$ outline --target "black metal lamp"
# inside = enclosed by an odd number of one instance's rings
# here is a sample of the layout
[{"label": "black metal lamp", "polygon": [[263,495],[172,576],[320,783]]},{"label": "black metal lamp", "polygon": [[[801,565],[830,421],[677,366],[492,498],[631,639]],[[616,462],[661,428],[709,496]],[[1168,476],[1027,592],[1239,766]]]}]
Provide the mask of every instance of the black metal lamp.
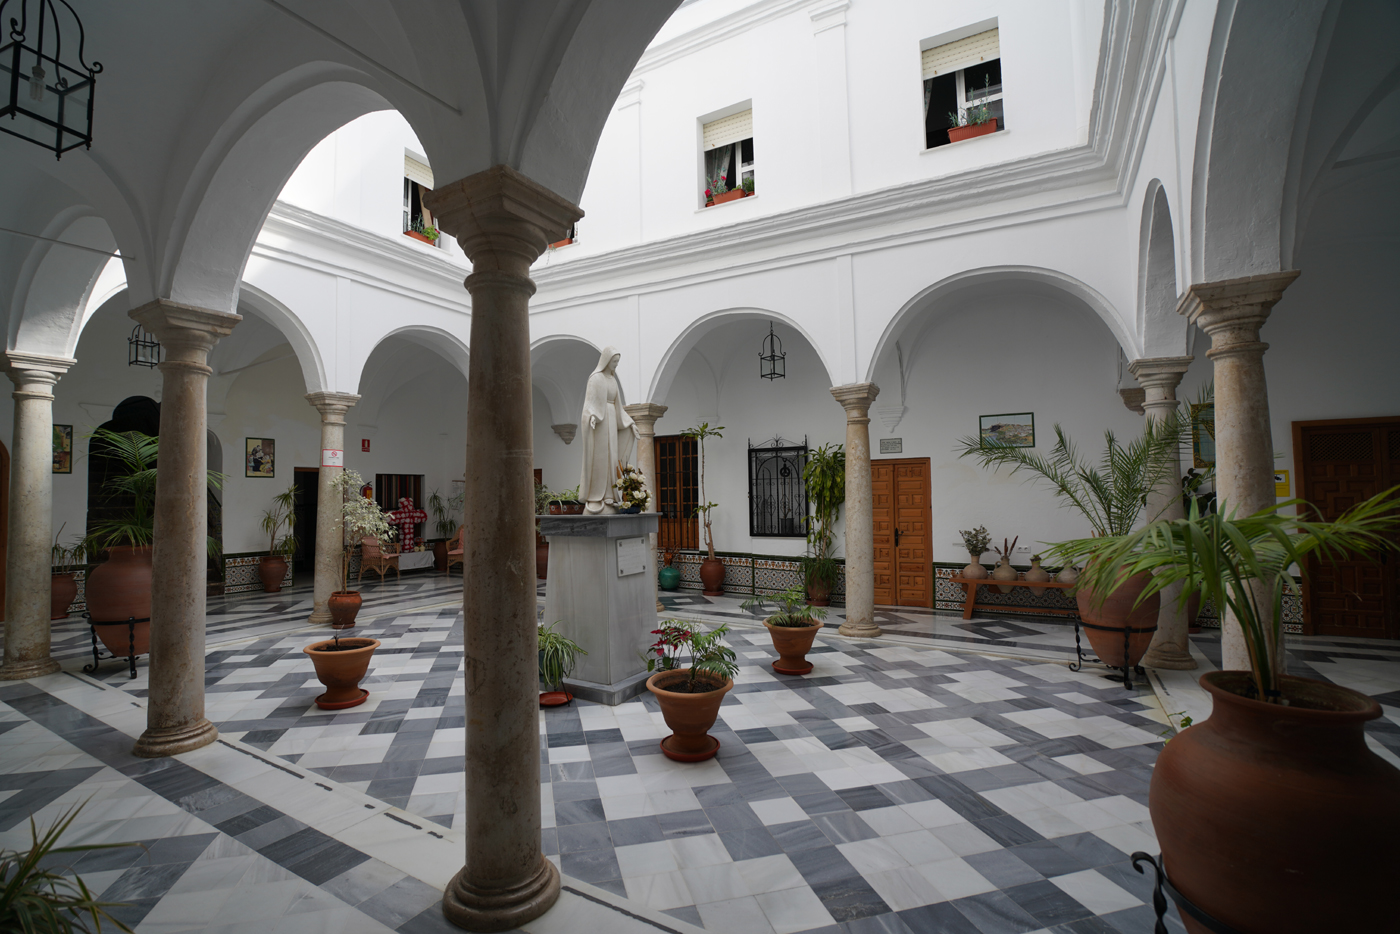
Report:
[{"label": "black metal lamp", "polygon": [[782,349],[781,341],[776,336],[770,321],[770,334],[764,339],[760,353],[760,372],[761,378],[772,380],[785,378],[785,354]]},{"label": "black metal lamp", "polygon": [[154,336],[145,331],[142,326],[138,324],[134,328],[128,340],[129,348],[128,365],[155,368],[161,361],[161,346]]},{"label": "black metal lamp", "polygon": [[[5,103],[0,110],[0,130],[54,151],[57,157],[78,146],[91,147],[93,106],[96,76],[103,70],[99,61],[88,65],[85,59],[85,36],[82,23],[67,0],[0,0],[0,23],[4,22],[8,10],[8,43],[0,47],[0,73]],[[73,22],[69,28],[70,48],[73,26],[77,34],[77,65],[62,62],[63,44],[58,5],[66,9]]]}]

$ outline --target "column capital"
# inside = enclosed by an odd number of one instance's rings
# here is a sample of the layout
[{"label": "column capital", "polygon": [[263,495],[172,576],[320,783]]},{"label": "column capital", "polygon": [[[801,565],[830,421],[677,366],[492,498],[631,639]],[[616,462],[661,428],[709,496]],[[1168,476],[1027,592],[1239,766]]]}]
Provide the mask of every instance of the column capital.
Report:
[{"label": "column capital", "polygon": [[128,315],[157,337],[164,347],[172,348],[187,345],[209,349],[221,338],[227,336],[242,319],[240,315],[180,304],[164,299],[157,299],[130,311]]},{"label": "column capital", "polygon": [[858,419],[868,420],[868,411],[880,392],[879,386],[871,382],[862,382],[831,387],[830,391],[833,396],[846,410],[848,421]]},{"label": "column capital", "polygon": [[[1177,311],[1212,337],[1213,347],[1209,355],[1230,344],[1253,344],[1258,342],[1258,332],[1266,320],[1274,304],[1281,299],[1283,292],[1300,274],[1299,269],[1191,285],[1179,300]],[[1266,346],[1257,348],[1261,354]]]},{"label": "column capital", "polygon": [[1194,359],[1193,356],[1141,358],[1128,363],[1130,371],[1150,397],[1154,391],[1164,394],[1166,398],[1175,398],[1175,391]]},{"label": "column capital", "polygon": [[355,394],[326,391],[318,391],[304,395],[308,402],[320,412],[323,422],[334,424],[345,424],[344,418],[349,408],[359,401],[361,397]]},{"label": "column capital", "polygon": [[51,387],[76,363],[75,359],[62,357],[13,351],[7,351],[5,357],[7,375],[16,387],[16,398],[27,397],[52,399]]},{"label": "column capital", "polygon": [[473,278],[503,273],[509,276],[528,279],[529,267],[550,243],[563,238],[571,225],[583,216],[582,209],[507,165],[496,165],[489,169],[440,186],[424,196],[425,205],[431,210],[441,229],[454,237],[473,264]]},{"label": "column capital", "polygon": [[633,420],[645,428],[645,433],[654,433],[655,422],[661,418],[668,410],[667,406],[652,402],[627,404],[624,409]]},{"label": "column capital", "polygon": [[551,424],[551,428],[558,437],[567,445],[571,443],[576,434],[578,426],[573,423]]}]

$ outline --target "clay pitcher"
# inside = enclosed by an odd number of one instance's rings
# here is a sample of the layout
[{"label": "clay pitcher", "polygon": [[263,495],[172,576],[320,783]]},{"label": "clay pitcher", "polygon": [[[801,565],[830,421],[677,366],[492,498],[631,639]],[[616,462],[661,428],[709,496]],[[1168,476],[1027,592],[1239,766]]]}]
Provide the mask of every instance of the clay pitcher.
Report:
[{"label": "clay pitcher", "polygon": [[[1011,564],[1008,557],[1001,557],[996,567],[991,574],[992,579],[1003,581],[1013,581],[1019,578],[1018,573]],[[996,589],[1002,593],[1011,593],[1015,588],[1011,586],[997,585]]]},{"label": "clay pitcher", "polygon": [[[1048,582],[1050,579],[1050,574],[1041,565],[1041,560],[1039,556],[1032,556],[1032,566],[1025,574],[1025,581]],[[1046,588],[1040,587],[1032,587],[1028,588],[1033,595],[1040,596],[1045,592]]]}]

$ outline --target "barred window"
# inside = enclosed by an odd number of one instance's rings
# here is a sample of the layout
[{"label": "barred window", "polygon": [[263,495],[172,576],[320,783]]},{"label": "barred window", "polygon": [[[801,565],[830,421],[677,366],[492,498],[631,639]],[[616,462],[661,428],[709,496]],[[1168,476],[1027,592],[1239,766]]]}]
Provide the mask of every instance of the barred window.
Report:
[{"label": "barred window", "polygon": [[805,537],[808,502],[803,476],[808,450],[806,438],[800,445],[775,437],[771,442],[759,446],[749,445],[750,534],[754,537]]}]

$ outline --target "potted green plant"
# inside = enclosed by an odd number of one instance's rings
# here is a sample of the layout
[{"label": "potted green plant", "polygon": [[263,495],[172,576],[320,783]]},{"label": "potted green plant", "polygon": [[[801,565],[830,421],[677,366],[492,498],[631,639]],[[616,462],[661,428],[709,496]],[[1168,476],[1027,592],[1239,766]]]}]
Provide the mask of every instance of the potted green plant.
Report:
[{"label": "potted green plant", "polygon": [[314,699],[320,709],[339,710],[361,705],[369,698],[369,691],[359,686],[366,674],[372,655],[381,644],[378,640],[365,637],[342,638],[335,632],[332,639],[319,641],[304,647],[303,651],[311,660],[318,679],[328,690]]},{"label": "potted green plant", "polygon": [[711,427],[708,422],[701,422],[697,427],[681,432],[684,436],[696,439],[698,445],[699,461],[699,494],[700,504],[695,507],[696,516],[702,516],[708,557],[702,560],[699,572],[704,596],[723,596],[725,574],[723,562],[716,557],[712,529],[712,511],[719,504],[708,501],[706,493],[706,478],[705,439],[710,438],[722,438],[723,426]]},{"label": "potted green plant", "polygon": [[541,483],[535,483],[535,500],[536,564],[537,580],[547,580],[549,547],[549,542],[540,532],[540,517],[549,514],[549,504],[555,495],[548,487]]},{"label": "potted green plant", "polygon": [[269,554],[259,558],[259,576],[265,593],[279,593],[286,574],[289,559],[297,549],[297,540],[293,532],[297,491],[297,487],[293,485],[273,498],[272,505],[265,511],[261,520],[261,529],[269,538]]},{"label": "potted green plant", "polygon": [[[658,669],[646,682],[647,689],[656,697],[667,725],[673,732],[659,743],[661,750],[670,759],[682,762],[697,762],[713,758],[719,750],[719,741],[707,733],[716,720],[724,696],[732,687],[738,668],[733,650],[722,642],[728,626],[706,631],[677,620],[666,620],[653,634],[659,638],[651,647],[652,657],[648,659],[648,671]],[[691,666],[681,669],[678,658],[683,650],[689,653]]]},{"label": "potted green plant", "polygon": [[985,98],[990,92],[990,75],[984,81],[983,103],[976,106],[952,112],[948,115],[950,126],[947,132],[951,143],[995,132],[998,126],[998,121],[992,114],[989,103]]},{"label": "potted green plant", "polygon": [[341,629],[353,627],[362,602],[360,593],[348,589],[348,575],[351,558],[363,537],[374,537],[386,546],[394,537],[396,532],[374,500],[360,493],[365,480],[355,471],[344,468],[332,481],[332,495],[338,497],[341,504],[342,520],[341,589],[331,594],[328,602],[333,628]]},{"label": "potted green plant", "polygon": [[420,216],[413,223],[409,230],[404,231],[405,235],[430,245],[435,245],[440,236],[440,232],[431,224],[425,224]]},{"label": "potted green plant", "polygon": [[798,675],[809,673],[814,666],[805,657],[822,625],[821,620],[826,617],[827,611],[808,602],[802,589],[793,588],[768,597],[756,595],[740,604],[743,609],[761,611],[766,603],[774,603],[776,611],[763,620],[780,658],[771,663],[773,670],[781,674]]},{"label": "potted green plant", "polygon": [[428,497],[429,509],[433,516],[436,536],[441,540],[433,543],[435,570],[447,570],[447,543],[455,534],[460,523],[458,517],[463,515],[465,491],[445,498],[435,488]]},{"label": "potted green plant", "polygon": [[803,480],[813,509],[807,537],[807,553],[799,559],[808,601],[816,606],[828,606],[838,573],[838,564],[834,557],[835,541],[835,526],[845,495],[845,452],[841,444],[825,444],[810,453],[803,471]]},{"label": "potted green plant", "polygon": [[755,193],[755,182],[753,176],[749,175],[742,180],[742,188],[746,197],[753,196]]},{"label": "potted green plant", "polygon": [[548,511],[550,515],[582,515],[585,504],[578,499],[579,488],[576,484],[574,488],[559,492],[552,492],[548,501]]},{"label": "potted green plant", "polygon": [[621,496],[620,513],[639,513],[644,510],[650,501],[650,495],[645,488],[645,478],[640,469],[633,465],[619,466],[617,488]]},{"label": "potted green plant", "polygon": [[67,618],[69,608],[76,598],[77,592],[76,574],[82,567],[86,559],[86,549],[83,540],[76,540],[69,545],[60,544],[60,538],[67,523],[60,527],[51,549],[51,620]]},{"label": "potted green plant", "polygon": [[[1193,502],[1185,519],[1155,521],[1135,532],[1063,542],[1051,550],[1059,559],[1086,561],[1081,579],[1102,590],[1125,576],[1147,575],[1149,582],[1138,603],[1177,583],[1182,604],[1199,591],[1236,619],[1250,658],[1250,671],[1211,671],[1199,679],[1213,701],[1212,716],[1180,732],[1156,758],[1148,800],[1162,855],[1162,868],[1179,894],[1231,930],[1268,932],[1379,931],[1394,927],[1393,860],[1385,858],[1400,831],[1400,772],[1367,748],[1363,725],[1383,714],[1377,700],[1341,685],[1284,674],[1282,594],[1293,566],[1306,571],[1310,555],[1331,559],[1391,551],[1400,519],[1396,487],[1355,506],[1333,522],[1311,521],[1307,503],[1291,499],[1242,518],[1228,512],[1228,502],[1203,515]],[[1207,930],[1182,912],[1188,931]],[[1284,514],[1296,506],[1303,515]]]},{"label": "potted green plant", "polygon": [[539,659],[539,671],[541,680],[548,689],[540,694],[540,705],[545,706],[559,706],[571,702],[574,696],[564,688],[564,679],[571,674],[579,655],[589,654],[577,644],[555,630],[560,620],[548,626],[540,625],[538,629]]},{"label": "potted green plant", "polygon": [[981,555],[985,553],[990,547],[990,537],[985,526],[979,526],[971,530],[961,530],[959,533],[970,556],[970,563],[962,569],[961,577],[968,580],[981,580],[988,578],[988,571],[980,562]]}]

